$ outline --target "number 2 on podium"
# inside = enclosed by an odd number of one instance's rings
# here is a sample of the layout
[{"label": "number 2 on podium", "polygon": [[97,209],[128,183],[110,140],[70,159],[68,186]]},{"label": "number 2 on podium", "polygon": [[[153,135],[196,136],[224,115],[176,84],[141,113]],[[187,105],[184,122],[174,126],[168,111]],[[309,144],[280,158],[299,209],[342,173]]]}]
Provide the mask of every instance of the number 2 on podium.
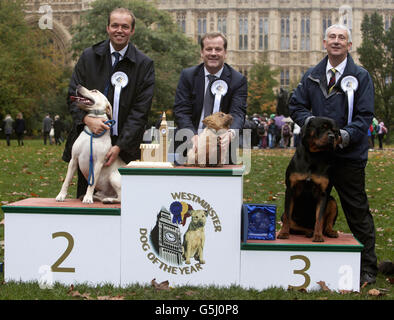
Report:
[{"label": "number 2 on podium", "polygon": [[52,238],[63,237],[67,239],[68,241],[68,245],[66,249],[63,253],[58,259],[51,267],[51,271],[54,272],[75,272],[75,268],[73,268],[59,267],[59,266],[68,256],[71,252],[73,248],[74,244],[74,240],[71,234],[66,232],[57,232],[52,234]]}]

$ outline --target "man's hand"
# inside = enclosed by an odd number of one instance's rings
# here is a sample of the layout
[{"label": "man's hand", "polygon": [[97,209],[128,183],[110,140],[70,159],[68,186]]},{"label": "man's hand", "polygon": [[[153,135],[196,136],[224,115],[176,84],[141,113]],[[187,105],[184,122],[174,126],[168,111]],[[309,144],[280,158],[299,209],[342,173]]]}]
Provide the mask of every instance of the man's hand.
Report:
[{"label": "man's hand", "polygon": [[103,165],[106,166],[110,166],[118,157],[120,150],[120,149],[116,144],[114,147],[113,145],[106,155],[107,162]]},{"label": "man's hand", "polygon": [[85,116],[83,120],[83,121],[88,127],[93,134],[101,134],[103,131],[111,129],[110,128],[110,127],[103,123],[107,120],[103,118],[89,117],[91,116]]}]

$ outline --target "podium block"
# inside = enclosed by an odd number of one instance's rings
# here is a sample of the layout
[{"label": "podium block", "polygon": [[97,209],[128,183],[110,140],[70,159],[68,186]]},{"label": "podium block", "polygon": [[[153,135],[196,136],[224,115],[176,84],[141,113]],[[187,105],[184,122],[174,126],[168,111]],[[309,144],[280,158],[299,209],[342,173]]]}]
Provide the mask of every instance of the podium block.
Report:
[{"label": "podium block", "polygon": [[242,176],[244,168],[240,166],[226,166],[222,168],[177,167],[173,168],[123,168],[119,170],[122,176],[121,257],[121,286],[136,283],[147,284],[154,278],[158,281],[168,280],[172,286],[181,285],[209,285],[228,286],[232,284],[239,284],[240,260],[240,214],[243,190]]},{"label": "podium block", "polygon": [[261,290],[271,287],[277,287],[312,290],[320,289],[318,282],[323,281],[332,290],[346,290],[359,291],[360,273],[360,257],[363,246],[351,234],[340,234],[338,238],[325,238],[325,242],[319,243],[314,242],[302,235],[290,235],[290,239],[262,240],[249,240],[241,244],[241,269],[240,282],[243,287]]},{"label": "podium block", "polygon": [[97,203],[86,205],[79,200],[67,200],[63,202],[57,202],[53,199],[39,198],[30,198],[1,207],[5,214],[5,281],[37,281],[41,283],[53,284],[57,281],[64,284],[78,283],[101,284],[109,283],[120,286],[120,205],[104,205]]}]

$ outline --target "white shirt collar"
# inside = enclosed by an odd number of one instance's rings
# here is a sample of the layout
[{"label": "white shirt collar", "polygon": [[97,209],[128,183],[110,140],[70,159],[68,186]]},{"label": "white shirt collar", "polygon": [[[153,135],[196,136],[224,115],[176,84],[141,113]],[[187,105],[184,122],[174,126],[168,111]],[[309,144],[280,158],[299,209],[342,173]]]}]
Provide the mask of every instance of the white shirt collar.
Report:
[{"label": "white shirt collar", "polygon": [[[224,67],[224,66],[215,74],[213,75],[217,76],[219,79],[223,71]],[[210,74],[204,65],[204,73],[205,77],[209,75],[210,75]]]},{"label": "white shirt collar", "polygon": [[[340,64],[335,67],[335,68],[337,71],[338,76],[336,76],[336,79],[337,81],[344,72],[346,66],[347,60],[347,56]],[[329,76],[331,76],[330,72],[328,71],[331,70],[333,68],[328,59],[326,70],[326,74]]]},{"label": "white shirt collar", "polygon": [[[120,54],[121,55],[120,60],[123,58],[127,50],[128,46],[128,43],[122,50],[118,51]],[[112,53],[116,51],[112,45],[111,41],[110,44],[110,52],[112,57]]]}]

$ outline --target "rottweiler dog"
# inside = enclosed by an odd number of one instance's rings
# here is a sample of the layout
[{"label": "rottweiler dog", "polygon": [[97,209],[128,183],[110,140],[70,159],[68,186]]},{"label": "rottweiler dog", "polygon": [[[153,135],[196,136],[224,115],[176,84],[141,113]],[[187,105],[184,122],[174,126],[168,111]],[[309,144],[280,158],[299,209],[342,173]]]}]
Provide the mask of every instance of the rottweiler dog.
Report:
[{"label": "rottweiler dog", "polygon": [[289,234],[304,234],[308,237],[313,237],[312,242],[324,242],[323,235],[334,238],[339,236],[337,231],[332,230],[336,220],[338,212],[336,201],[330,194],[331,187],[328,175],[332,161],[335,148],[339,142],[340,132],[335,123],[332,119],[324,117],[313,117],[301,128],[301,142],[297,147],[295,152],[287,168],[285,179],[286,184],[285,201],[285,208],[282,217],[282,226],[276,238],[285,239],[289,238]]}]

